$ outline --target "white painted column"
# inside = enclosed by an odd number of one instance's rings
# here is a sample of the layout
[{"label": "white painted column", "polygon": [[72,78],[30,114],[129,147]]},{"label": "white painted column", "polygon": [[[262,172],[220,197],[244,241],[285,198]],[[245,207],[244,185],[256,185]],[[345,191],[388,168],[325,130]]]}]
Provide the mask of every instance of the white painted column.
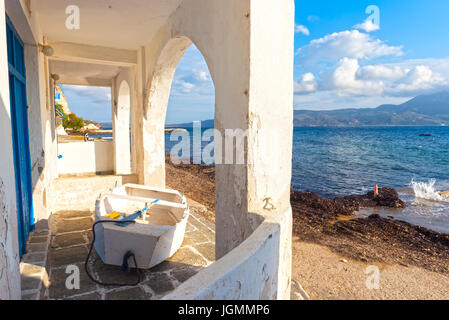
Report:
[{"label": "white painted column", "polygon": [[114,170],[116,175],[126,175],[131,173],[130,140],[130,89],[128,84],[125,80],[120,83],[113,81],[111,98],[112,96],[113,120],[114,157]]},{"label": "white painted column", "polygon": [[11,123],[9,85],[7,53],[6,27],[5,16],[5,2],[0,0],[0,105],[0,143],[2,150],[0,153],[0,276],[0,300],[13,299],[20,299],[21,295],[20,276],[19,268],[18,247],[16,199],[14,169]]},{"label": "white painted column", "polygon": [[168,44],[165,42],[171,38],[167,38],[170,34],[166,28],[156,36],[151,44],[140,51],[139,58],[137,79],[139,83],[138,90],[142,99],[137,105],[137,111],[141,115],[136,125],[137,133],[136,141],[138,145],[137,154],[137,171],[140,184],[150,185],[154,187],[164,188],[166,183],[165,160],[165,125],[167,106],[173,77],[177,66],[184,53],[191,46],[191,41],[186,38],[182,38],[172,39]]},{"label": "white painted column", "polygon": [[[136,81],[135,96],[136,100],[134,103],[132,130],[136,161],[136,172],[138,176],[138,180],[140,184],[161,188],[165,188],[165,164],[164,137],[165,113],[161,111],[167,106],[160,106],[151,108],[149,100],[150,91],[149,87],[151,83],[149,80],[151,74],[147,69],[148,64],[154,64],[158,57],[147,53],[148,47],[160,45],[157,41],[153,41],[149,46],[140,48],[138,52],[138,58],[136,70]],[[157,87],[158,92],[161,92],[163,88]],[[158,113],[156,110],[162,110]]]},{"label": "white painted column", "polygon": [[131,93],[130,100],[131,103],[130,108],[130,126],[131,146],[130,144],[131,150],[131,174],[137,174],[137,154],[138,152],[136,140],[136,131],[135,129],[139,122],[138,123],[137,116],[138,118],[137,109],[137,99],[138,101],[136,86],[136,74],[135,67],[129,69],[129,75],[128,77],[130,85],[130,95]]},{"label": "white painted column", "polygon": [[[278,268],[278,298],[288,298],[290,290],[291,258],[291,229],[290,192],[293,124],[293,71],[294,49],[294,1],[250,0],[208,1],[184,0],[174,18],[172,34],[186,35],[191,38],[206,58],[215,84],[216,96],[215,126],[224,137],[230,137],[239,130],[247,134],[246,144],[239,151],[236,142],[231,142],[230,149],[223,147],[224,157],[220,164],[216,163],[216,199],[215,208],[216,230],[216,259],[223,257],[249,237],[265,217],[275,214],[282,215]],[[228,150],[234,151],[234,156],[228,154]],[[236,160],[243,157],[242,162]]]},{"label": "white painted column", "polygon": [[280,218],[280,241],[278,267],[278,286],[277,291],[278,299],[290,299],[292,223],[290,196],[292,149],[293,134],[294,40],[295,7],[293,1],[251,0],[251,57],[250,100],[248,121],[249,131],[248,156],[248,212],[268,212]]},{"label": "white painted column", "polygon": [[279,277],[277,298],[288,298],[290,289],[291,257],[291,228],[290,191],[293,123],[294,1],[253,0],[184,0],[178,9],[154,38],[152,43],[140,52],[140,62],[138,75],[142,120],[137,129],[139,136],[138,170],[140,183],[165,186],[164,143],[164,131],[165,113],[174,72],[180,59],[192,40],[202,53],[209,67],[216,91],[215,128],[230,139],[236,134],[242,133],[246,143],[240,148],[231,140],[228,148],[223,144],[223,158],[219,158],[216,151],[215,183],[216,187],[215,217],[216,221],[216,259],[221,258],[245,241],[266,217],[276,214],[281,215],[280,244],[277,263]]}]

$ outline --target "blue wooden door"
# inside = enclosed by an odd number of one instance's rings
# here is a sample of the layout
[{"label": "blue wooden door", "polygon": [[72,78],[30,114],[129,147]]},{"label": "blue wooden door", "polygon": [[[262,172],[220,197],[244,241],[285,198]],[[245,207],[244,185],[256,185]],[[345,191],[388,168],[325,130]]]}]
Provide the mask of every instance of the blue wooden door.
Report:
[{"label": "blue wooden door", "polygon": [[7,29],[8,59],[9,73],[10,99],[12,134],[13,145],[16,188],[19,244],[20,257],[26,252],[26,242],[30,231],[34,225],[32,195],[32,187],[28,122],[28,111],[26,93],[26,75],[24,57],[24,50],[23,43],[12,25],[10,20],[6,16]]}]

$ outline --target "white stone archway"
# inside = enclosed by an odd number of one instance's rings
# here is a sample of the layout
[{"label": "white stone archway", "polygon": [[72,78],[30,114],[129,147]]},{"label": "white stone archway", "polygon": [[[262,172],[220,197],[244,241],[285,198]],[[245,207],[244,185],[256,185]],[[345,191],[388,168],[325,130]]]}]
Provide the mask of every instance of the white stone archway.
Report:
[{"label": "white stone archway", "polygon": [[[291,222],[290,193],[293,116],[294,0],[186,0],[158,1],[139,1],[139,5],[131,6],[123,1],[109,7],[106,15],[101,1],[78,1],[83,13],[83,27],[76,32],[63,28],[65,16],[55,12],[64,12],[64,4],[59,0],[37,1],[24,1],[9,0],[0,5],[0,14],[16,15],[14,26],[20,27],[19,34],[29,27],[32,35],[23,39],[39,57],[36,64],[27,65],[27,70],[34,70],[40,93],[28,96],[37,101],[29,106],[38,106],[43,123],[54,115],[49,110],[51,91],[49,60],[117,66],[121,69],[106,79],[96,75],[92,78],[75,79],[92,85],[100,83],[108,87],[112,85],[112,109],[114,115],[116,174],[129,174],[129,157],[133,159],[133,172],[138,174],[139,183],[154,186],[165,186],[165,162],[164,133],[165,114],[173,75],[180,59],[193,41],[207,62],[215,87],[215,128],[224,135],[225,130],[242,130],[248,133],[244,153],[244,162],[239,164],[216,164],[216,244],[217,262],[179,287],[172,297],[207,298],[243,298],[282,299],[289,298],[291,263]],[[11,154],[8,71],[5,54],[0,76],[0,130],[5,138],[5,155],[0,157],[0,205],[0,214],[8,224],[10,233],[0,239],[6,243],[6,256],[11,262],[7,265],[0,263],[0,268],[8,277],[7,282],[0,283],[0,288],[7,288],[2,297],[19,297],[20,289],[17,250],[13,248],[18,234],[14,231],[17,218],[13,210],[15,201],[13,166]],[[35,154],[45,159],[44,180],[51,186],[51,178],[57,159],[55,139],[50,139],[55,147],[35,145]],[[131,109],[132,139],[133,156],[129,156],[129,115],[121,115],[119,97],[123,79],[129,87],[122,96],[130,96],[130,102],[124,101],[125,109]],[[45,57],[38,44],[49,44],[55,50],[52,57]],[[0,31],[6,53],[6,34],[3,26]],[[34,118],[37,130],[45,128]],[[122,162],[122,154],[128,159]]]},{"label": "white stone archway", "polygon": [[[137,127],[139,151],[137,165],[140,183],[159,186],[165,186],[165,164],[164,131],[165,115],[172,80],[178,63],[193,41],[206,60],[215,88],[215,128],[225,137],[225,130],[242,130],[248,132],[244,164],[216,164],[216,200],[215,205],[216,227],[216,259],[221,258],[245,241],[268,215],[278,210],[285,212],[290,206],[291,154],[293,104],[293,30],[293,6],[289,1],[280,3],[267,1],[232,1],[231,7],[229,2],[194,0],[185,0],[153,39],[151,43],[139,52],[138,70],[142,67],[144,72],[136,77],[142,80],[139,90],[142,96],[141,117],[142,125]],[[284,266],[282,273],[288,277],[290,265],[291,216],[287,215],[283,226],[281,255]],[[283,20],[290,12],[291,19]],[[275,160],[268,156],[276,156]]]},{"label": "white stone archway", "polygon": [[118,89],[117,100],[113,102],[113,128],[114,150],[114,166],[115,174],[127,175],[131,173],[131,160],[130,137],[130,125],[131,103],[131,93],[130,86],[124,79],[120,84]]},{"label": "white stone archway", "polygon": [[139,50],[137,72],[140,118],[140,124],[136,125],[137,169],[140,183],[156,186],[165,186],[165,168],[164,125],[171,84],[178,63],[193,41],[206,60],[215,88],[215,128],[225,137],[225,130],[242,130],[248,132],[243,164],[216,164],[216,196],[215,207],[216,229],[216,259],[220,259],[247,240],[262,223],[274,215],[280,222],[279,244],[277,272],[278,278],[275,297],[288,298],[290,287],[291,257],[291,227],[290,190],[293,122],[293,68],[294,6],[292,1],[276,2],[267,0],[255,1],[247,0],[231,1],[185,0],[181,4],[155,36],[150,44]]}]

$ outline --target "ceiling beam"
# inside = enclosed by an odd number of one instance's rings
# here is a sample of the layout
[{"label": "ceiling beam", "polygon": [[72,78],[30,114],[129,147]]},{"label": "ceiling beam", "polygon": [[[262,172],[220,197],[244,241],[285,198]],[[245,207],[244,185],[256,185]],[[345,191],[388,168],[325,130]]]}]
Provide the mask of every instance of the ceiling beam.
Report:
[{"label": "ceiling beam", "polygon": [[60,75],[60,79],[56,80],[56,84],[75,85],[87,86],[106,87],[112,87],[112,79],[101,79],[97,78],[81,77],[77,77]]},{"label": "ceiling beam", "polygon": [[137,64],[137,52],[132,50],[119,49],[106,47],[88,45],[63,42],[51,42],[47,43],[54,49],[54,54],[48,59],[76,62],[80,62],[129,67]]}]

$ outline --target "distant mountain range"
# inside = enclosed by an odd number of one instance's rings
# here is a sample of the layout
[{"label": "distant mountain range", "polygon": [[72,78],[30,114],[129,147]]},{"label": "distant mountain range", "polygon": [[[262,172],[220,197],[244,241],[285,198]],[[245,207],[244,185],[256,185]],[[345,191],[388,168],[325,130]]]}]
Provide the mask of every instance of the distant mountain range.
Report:
[{"label": "distant mountain range", "polygon": [[[193,128],[193,122],[188,123],[172,124],[164,126],[167,128],[185,128],[189,129]],[[201,128],[213,128],[214,126],[214,121],[212,118],[211,120],[207,120],[201,121]]]},{"label": "distant mountain range", "polygon": [[352,109],[344,109],[328,111],[319,111],[295,110],[294,115],[294,126],[380,126],[384,125],[389,126],[421,126],[444,125],[449,125],[449,91],[434,94],[418,96],[400,105],[382,105],[376,108]]},{"label": "distant mountain range", "polygon": [[[346,109],[323,111],[294,110],[294,126],[306,126],[308,127],[319,126],[422,126],[449,125],[449,91],[432,94],[418,96],[400,105],[382,105],[376,108]],[[194,127],[192,123],[167,125],[166,128],[177,128],[175,127],[190,128]],[[209,128],[214,126],[214,120],[201,121],[202,128]]]}]

